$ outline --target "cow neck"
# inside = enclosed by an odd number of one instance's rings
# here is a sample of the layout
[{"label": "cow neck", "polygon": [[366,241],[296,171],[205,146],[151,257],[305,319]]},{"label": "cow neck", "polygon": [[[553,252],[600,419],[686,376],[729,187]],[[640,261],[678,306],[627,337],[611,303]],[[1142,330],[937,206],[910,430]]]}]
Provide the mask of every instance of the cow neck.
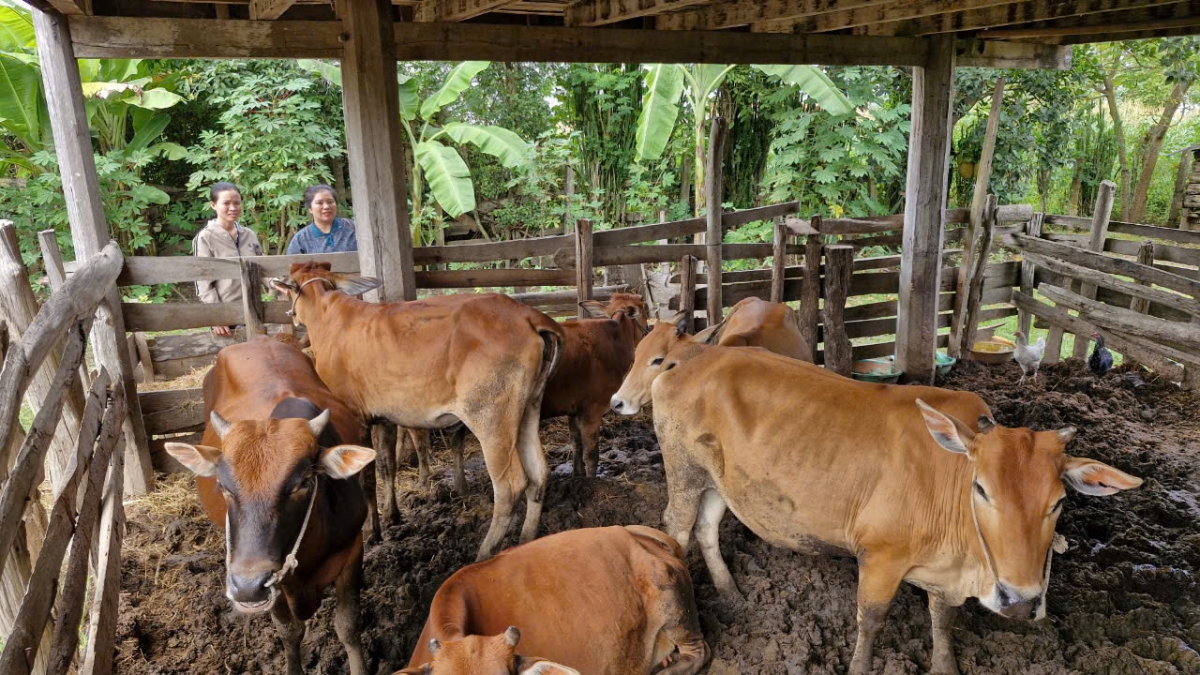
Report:
[{"label": "cow neck", "polygon": [[296,306],[302,295],[304,288],[310,284],[319,281],[323,282],[328,285],[330,289],[336,289],[336,285],[331,281],[323,277],[318,276],[307,280],[301,283],[293,296],[290,309],[285,313],[289,317],[294,317],[296,312]]}]

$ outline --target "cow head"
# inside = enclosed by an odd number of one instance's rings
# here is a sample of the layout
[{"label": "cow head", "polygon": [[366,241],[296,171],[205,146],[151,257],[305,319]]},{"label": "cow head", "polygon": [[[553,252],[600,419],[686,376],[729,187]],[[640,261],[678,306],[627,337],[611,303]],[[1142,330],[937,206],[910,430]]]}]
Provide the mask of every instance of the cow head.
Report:
[{"label": "cow head", "polygon": [[399,671],[394,675],[581,675],[574,669],[542,659],[522,656],[514,653],[520,638],[520,631],[515,627],[509,627],[505,633],[495,636],[470,636],[455,640],[442,642],[435,639],[430,641],[429,650],[432,656],[431,662]]},{"label": "cow head", "polygon": [[220,440],[220,447],[172,442],[166,444],[165,450],[198,476],[214,479],[224,498],[226,517],[226,594],[239,612],[266,612],[273,604],[287,555],[299,547],[308,513],[313,510],[317,491],[330,489],[327,480],[350,478],[375,458],[373,449],[352,445],[338,445],[322,449],[317,442],[330,418],[329,409],[310,420],[294,418],[228,422],[215,411],[210,414],[210,424]]},{"label": "cow head", "polygon": [[320,290],[308,290],[311,285],[321,289],[333,289],[340,290],[351,296],[360,295],[379,287],[380,283],[376,278],[333,273],[331,263],[327,262],[292,263],[287,279],[273,278],[269,281],[271,288],[284,294],[293,304],[289,313],[295,325],[304,325],[306,316],[310,319],[310,304],[302,301],[304,297],[315,296]]},{"label": "cow head", "polygon": [[658,375],[674,366],[667,359],[667,354],[678,344],[694,341],[686,331],[687,312],[679,312],[668,321],[656,323],[636,349],[633,363],[619,390],[611,397],[611,406],[614,411],[626,415],[635,415],[651,401],[651,386]]},{"label": "cow head", "polygon": [[587,311],[593,318],[606,318],[620,322],[628,319],[640,329],[639,337],[649,332],[647,312],[645,303],[641,296],[633,293],[619,293],[614,293],[607,304],[591,300],[579,302],[579,305]]},{"label": "cow head", "polygon": [[1066,455],[1064,446],[1075,437],[1076,429],[1070,426],[1054,431],[1035,432],[1027,428],[1002,427],[986,416],[979,416],[977,433],[960,420],[940,412],[918,399],[917,403],[929,433],[943,449],[966,456],[972,463],[972,482],[968,487],[972,520],[982,555],[992,577],[991,587],[979,599],[989,609],[1008,618],[1039,619],[1045,616],[1044,596],[1048,582],[1055,526],[1063,506],[1066,485],[1087,495],[1106,496],[1141,485],[1141,479],[1094,460]]}]

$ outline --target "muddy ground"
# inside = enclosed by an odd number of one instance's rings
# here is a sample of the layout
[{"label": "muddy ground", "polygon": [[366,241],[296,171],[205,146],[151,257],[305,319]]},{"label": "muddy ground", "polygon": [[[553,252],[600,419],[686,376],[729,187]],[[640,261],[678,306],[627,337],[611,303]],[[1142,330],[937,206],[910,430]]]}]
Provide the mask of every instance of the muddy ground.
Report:
[{"label": "muddy ground", "polygon": [[[1018,366],[960,365],[941,385],[981,393],[1001,424],[1046,429],[1072,424],[1080,429],[1072,454],[1097,458],[1147,479],[1142,488],[1106,499],[1072,494],[1057,527],[1071,545],[1067,553],[1055,557],[1046,620],[1035,624],[1003,620],[971,601],[960,615],[954,641],[962,673],[1200,673],[1200,529],[1200,398],[1152,380],[1132,381],[1119,370],[1096,382],[1075,362],[1045,367],[1034,385],[1017,387]],[[156,495],[129,508],[118,635],[120,673],[283,673],[283,651],[266,616],[247,619],[233,613],[223,594],[223,540],[203,517],[188,477],[175,476]],[[855,565],[851,559],[809,557],[766,545],[727,514],[722,530],[723,553],[749,602],[734,608],[720,603],[695,546],[690,557],[704,633],[715,651],[710,675],[843,673],[851,659],[855,637]],[[362,623],[371,673],[389,673],[405,665],[439,583],[472,559],[488,525],[491,492],[475,445],[469,465],[470,493],[454,495],[444,463],[432,488],[417,490],[408,474],[400,524],[385,530],[385,542],[367,548]],[[542,525],[543,534],[581,527],[636,523],[658,526],[666,498],[661,458],[649,415],[607,419],[602,432],[601,478],[591,481],[571,477],[565,422],[549,421],[542,431],[554,471]],[[876,645],[875,673],[925,673],[930,663],[931,642],[924,593],[906,585],[898,595]],[[345,673],[344,653],[333,631],[331,596],[311,623],[303,645],[306,673]]]}]

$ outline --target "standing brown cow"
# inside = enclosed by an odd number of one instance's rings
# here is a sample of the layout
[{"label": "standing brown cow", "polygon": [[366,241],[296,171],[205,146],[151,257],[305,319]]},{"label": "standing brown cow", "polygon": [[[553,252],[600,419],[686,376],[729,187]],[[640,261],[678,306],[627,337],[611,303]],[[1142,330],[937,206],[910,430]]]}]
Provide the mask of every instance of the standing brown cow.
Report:
[{"label": "standing brown cow", "polygon": [[[378,287],[375,279],[331,273],[330,263],[293,264],[287,280],[272,280],[272,286],[286,293],[293,302],[294,321],[307,326],[319,374],[332,390],[365,417],[383,417],[402,427],[434,429],[465,425],[479,439],[494,491],[494,507],[491,525],[477,555],[480,561],[491,556],[507,532],[513,516],[514,500],[524,491],[528,504],[520,541],[527,542],[536,537],[549,471],[538,434],[539,413],[545,386],[560,354],[564,331],[551,318],[504,295],[488,294],[443,298],[433,301],[368,303],[352,297]],[[381,469],[385,486],[393,484],[387,462]]]},{"label": "standing brown cow", "polygon": [[352,675],[366,675],[358,629],[363,547],[361,529],[366,516],[366,498],[355,474],[374,459],[374,450],[341,442],[361,440],[361,421],[320,382],[310,360],[298,349],[261,336],[249,342],[223,348],[204,381],[206,424],[201,445],[167,442],[166,450],[197,475],[198,490],[207,515],[226,536],[226,594],[240,613],[269,612],[285,644],[288,673],[299,675],[304,622],[318,610],[325,587],[335,583],[337,596],[335,631],[346,648]]}]

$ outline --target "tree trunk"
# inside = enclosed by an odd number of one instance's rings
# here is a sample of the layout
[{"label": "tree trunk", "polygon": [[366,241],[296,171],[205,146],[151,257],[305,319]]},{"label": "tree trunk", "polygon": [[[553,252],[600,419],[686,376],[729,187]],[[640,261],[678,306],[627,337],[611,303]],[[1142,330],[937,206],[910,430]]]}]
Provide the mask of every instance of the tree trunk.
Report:
[{"label": "tree trunk", "polygon": [[[1148,192],[1154,171],[1165,137],[1184,98],[1193,80],[1185,79],[1176,82],[1158,120],[1146,132],[1142,140],[1140,150],[1140,171],[1129,209],[1127,222],[1142,222],[1145,215]],[[1126,211],[1123,203],[1122,214]]]},{"label": "tree trunk", "polygon": [[1129,161],[1127,143],[1115,93],[1115,87],[1112,71],[1105,73],[1104,87],[1103,92],[1107,101],[1114,126],[1115,135],[1118,147],[1120,170],[1119,195],[1120,203],[1119,220],[1128,222],[1131,197],[1131,171]]},{"label": "tree trunk", "polygon": [[1081,160],[1076,158],[1070,188],[1068,203],[1068,216],[1078,216],[1079,212],[1082,193],[1081,166]]}]

